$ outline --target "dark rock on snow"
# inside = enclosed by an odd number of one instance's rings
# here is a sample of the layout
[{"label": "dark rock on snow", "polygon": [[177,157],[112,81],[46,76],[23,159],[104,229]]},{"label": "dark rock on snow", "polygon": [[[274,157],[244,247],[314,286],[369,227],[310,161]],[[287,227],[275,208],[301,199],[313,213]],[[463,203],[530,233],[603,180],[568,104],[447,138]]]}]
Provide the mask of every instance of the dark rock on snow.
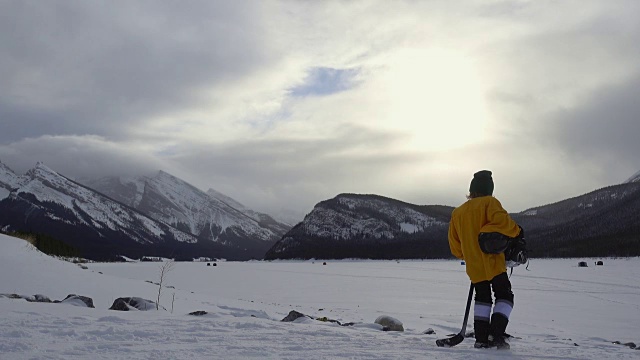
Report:
[{"label": "dark rock on snow", "polygon": [[387,331],[398,331],[402,332],[404,331],[403,324],[399,320],[387,315],[383,315],[378,317],[375,321],[376,324],[382,325],[384,330]]},{"label": "dark rock on snow", "polygon": [[301,317],[305,317],[306,315],[303,314],[294,310],[292,310],[286,317],[281,320],[283,322],[291,322]]},{"label": "dark rock on snow", "polygon": [[61,301],[54,301],[57,303],[69,304],[71,305],[78,306],[82,306],[90,308],[95,308],[92,298],[73,294],[69,294],[66,298]]},{"label": "dark rock on snow", "polygon": [[[142,311],[155,310],[157,305],[156,302],[137,297],[127,297],[116,299],[113,304],[109,309],[110,310],[126,311],[133,310],[138,310]],[[166,310],[164,307],[158,305],[158,308],[161,309]]]},{"label": "dark rock on snow", "polygon": [[95,308],[92,298],[73,294],[69,294],[65,299],[61,300],[56,300],[52,301],[49,297],[41,294],[37,294],[32,296],[28,296],[15,294],[0,294],[0,298],[23,299],[29,302],[54,303],[62,303],[92,308]]},{"label": "dark rock on snow", "polygon": [[636,344],[632,342],[624,343],[623,343],[619,341],[614,341],[613,344],[622,345],[626,346],[632,349],[636,349],[637,348]]},{"label": "dark rock on snow", "polygon": [[26,300],[30,302],[37,302],[50,303],[52,302],[49,297],[40,294],[36,294],[31,297],[25,297]]},{"label": "dark rock on snow", "polygon": [[303,317],[307,317],[318,321],[335,323],[342,326],[351,326],[355,324],[354,322],[345,323],[341,323],[341,322],[336,320],[327,318],[328,317],[323,317],[315,318],[311,316],[303,314],[294,310],[292,310],[286,317],[281,320],[283,322],[292,322],[299,318]]},{"label": "dark rock on snow", "polygon": [[46,296],[40,294],[32,295],[34,296],[29,296],[14,294],[0,294],[0,298],[19,299],[23,299],[29,302],[38,302],[51,303],[52,301]]},{"label": "dark rock on snow", "polygon": [[24,298],[23,297],[19,295],[15,294],[0,294],[0,298],[20,299]]}]

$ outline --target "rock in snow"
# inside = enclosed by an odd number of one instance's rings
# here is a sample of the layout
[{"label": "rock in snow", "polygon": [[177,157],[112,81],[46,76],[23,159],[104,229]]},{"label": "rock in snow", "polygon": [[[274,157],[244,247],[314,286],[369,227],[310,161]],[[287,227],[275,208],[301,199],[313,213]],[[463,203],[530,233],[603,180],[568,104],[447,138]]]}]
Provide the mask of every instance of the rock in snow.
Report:
[{"label": "rock in snow", "polygon": [[56,300],[52,301],[49,297],[41,294],[37,294],[32,296],[28,296],[15,294],[0,294],[0,298],[23,299],[29,302],[54,303],[66,304],[83,307],[95,308],[92,298],[73,294],[69,294],[65,299],[61,300]]},{"label": "rock in snow", "polygon": [[378,317],[375,321],[376,324],[382,325],[385,330],[388,331],[397,331],[404,332],[403,323],[397,319],[387,315],[383,315]]},{"label": "rock in snow", "polygon": [[[147,311],[152,310],[156,310],[157,306],[156,302],[137,297],[128,297],[124,298],[119,298],[115,300],[113,304],[109,309],[112,310],[125,311],[134,310]],[[163,307],[159,306],[159,309],[167,310]]]},{"label": "rock in snow", "polygon": [[59,303],[66,304],[83,307],[94,308],[95,308],[93,301],[93,299],[89,297],[76,295],[74,294],[69,294],[66,298],[61,301],[59,301]]},{"label": "rock in snow", "polygon": [[286,317],[281,320],[283,322],[291,322],[301,317],[305,317],[306,315],[303,314],[294,310],[293,310],[289,312],[289,313]]},{"label": "rock in snow", "polygon": [[46,296],[41,294],[35,294],[37,295],[33,295],[33,297],[25,297],[26,300],[30,302],[41,302],[48,303],[52,302],[49,297]]},{"label": "rock in snow", "polygon": [[41,302],[50,303],[52,302],[48,297],[44,295],[38,294],[32,296],[28,296],[15,294],[0,294],[0,298],[19,299],[23,299],[29,302]]}]

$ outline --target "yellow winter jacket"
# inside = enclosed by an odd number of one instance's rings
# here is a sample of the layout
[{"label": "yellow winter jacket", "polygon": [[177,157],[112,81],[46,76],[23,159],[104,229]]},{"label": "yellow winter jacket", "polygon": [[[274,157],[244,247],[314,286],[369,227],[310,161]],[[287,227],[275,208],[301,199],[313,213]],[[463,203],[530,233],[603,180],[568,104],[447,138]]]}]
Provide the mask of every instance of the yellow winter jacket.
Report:
[{"label": "yellow winter jacket", "polygon": [[466,263],[466,271],[472,283],[490,280],[501,273],[506,271],[506,266],[504,254],[486,254],[480,249],[478,237],[481,232],[498,232],[510,237],[516,237],[520,232],[520,228],[504,209],[499,201],[492,196],[484,196],[469,200],[454,210],[451,217],[448,236],[449,243],[452,254]]}]

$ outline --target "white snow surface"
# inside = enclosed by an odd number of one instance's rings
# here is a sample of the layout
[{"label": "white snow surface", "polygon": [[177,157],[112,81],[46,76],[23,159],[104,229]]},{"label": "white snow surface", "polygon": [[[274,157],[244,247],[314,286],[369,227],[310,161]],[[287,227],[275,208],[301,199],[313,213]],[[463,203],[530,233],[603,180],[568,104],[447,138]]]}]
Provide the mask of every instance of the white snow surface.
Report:
[{"label": "white snow surface", "polygon": [[[593,259],[533,259],[529,271],[517,267],[511,279],[515,295],[515,306],[507,332],[518,338],[510,340],[512,350],[474,349],[471,337],[454,348],[437,348],[434,341],[460,331],[468,290],[468,279],[459,261],[329,261],[323,266],[323,261],[223,262],[214,267],[199,262],[177,263],[166,275],[163,289],[160,302],[168,311],[136,311],[122,312],[107,310],[117,297],[139,297],[155,301],[159,286],[146,282],[159,280],[159,263],[88,263],[88,269],[44,255],[22,240],[0,235],[0,294],[45,295],[56,301],[73,294],[92,297],[96,309],[48,303],[32,303],[19,299],[0,298],[0,358],[4,360],[25,359],[386,359],[639,359],[640,352],[612,341],[640,343],[640,258],[604,259],[604,266],[595,266]],[[294,322],[280,322],[290,310],[345,322],[356,322],[355,326],[344,326],[305,318]],[[404,323],[405,332],[382,332],[374,322],[380,315],[388,315]],[[199,310],[207,311],[207,315],[197,317],[186,314]],[[576,267],[580,260],[590,263],[588,268]],[[436,334],[422,334],[431,327]],[[473,321],[472,309],[469,330]]]},{"label": "white snow surface", "polygon": [[5,189],[0,187],[0,200],[1,200],[9,196],[10,194],[10,192],[9,191]]}]

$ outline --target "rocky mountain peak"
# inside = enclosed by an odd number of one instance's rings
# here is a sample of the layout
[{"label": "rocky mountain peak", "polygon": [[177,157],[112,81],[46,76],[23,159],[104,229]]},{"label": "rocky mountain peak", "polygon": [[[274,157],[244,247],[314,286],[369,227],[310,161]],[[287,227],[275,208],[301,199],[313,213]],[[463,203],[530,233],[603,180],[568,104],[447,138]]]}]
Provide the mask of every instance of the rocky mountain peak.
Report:
[{"label": "rocky mountain peak", "polygon": [[32,178],[37,177],[42,177],[59,176],[59,174],[47,166],[42,161],[41,163],[40,161],[36,163],[35,167],[27,171],[26,175]]},{"label": "rocky mountain peak", "polygon": [[640,182],[640,171],[639,171],[633,175],[628,179],[623,183],[627,183]]}]

